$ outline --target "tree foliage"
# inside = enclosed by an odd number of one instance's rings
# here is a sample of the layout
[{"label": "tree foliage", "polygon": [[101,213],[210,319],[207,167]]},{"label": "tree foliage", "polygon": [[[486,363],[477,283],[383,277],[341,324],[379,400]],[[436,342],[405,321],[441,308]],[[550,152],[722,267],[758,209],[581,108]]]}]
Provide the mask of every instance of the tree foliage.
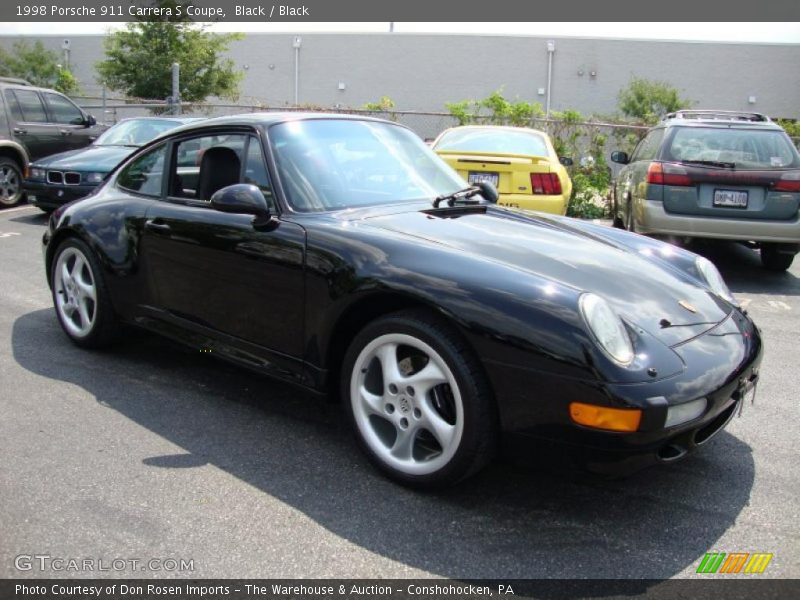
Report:
[{"label": "tree foliage", "polygon": [[101,81],[110,88],[131,97],[162,100],[172,94],[171,65],[176,62],[180,65],[180,96],[183,101],[200,102],[211,96],[229,99],[237,99],[242,73],[236,70],[233,61],[222,57],[232,41],[242,39],[241,34],[215,34],[205,31],[205,27],[191,22],[183,9],[181,16],[176,16],[175,7],[182,3],[171,0],[162,0],[156,3],[161,8],[171,7],[174,15],[158,20],[143,20],[126,24],[126,28],[106,36],[105,44],[106,59],[96,64]]},{"label": "tree foliage", "polygon": [[0,76],[22,78],[37,86],[55,89],[66,94],[74,94],[78,92],[79,88],[77,80],[69,69],[59,63],[60,59],[56,52],[46,49],[41,40],[31,44],[24,40],[14,42],[11,53],[0,47]]},{"label": "tree foliage", "polygon": [[666,114],[678,110],[688,108],[692,105],[693,101],[680,97],[679,91],[668,83],[661,81],[655,81],[634,77],[626,88],[621,89],[618,95],[618,105],[620,110],[624,115],[638,119],[649,124],[653,124]]},{"label": "tree foliage", "polygon": [[531,103],[522,100],[510,101],[503,96],[501,88],[493,92],[485,98],[480,100],[465,100],[458,102],[446,103],[446,107],[449,113],[458,120],[460,126],[476,122],[481,122],[502,125],[529,126],[534,118],[542,117],[544,113],[540,103]]},{"label": "tree foliage", "polygon": [[389,111],[395,107],[395,102],[388,96],[384,95],[376,102],[368,102],[363,105],[363,109],[366,110],[380,112],[385,112]]}]

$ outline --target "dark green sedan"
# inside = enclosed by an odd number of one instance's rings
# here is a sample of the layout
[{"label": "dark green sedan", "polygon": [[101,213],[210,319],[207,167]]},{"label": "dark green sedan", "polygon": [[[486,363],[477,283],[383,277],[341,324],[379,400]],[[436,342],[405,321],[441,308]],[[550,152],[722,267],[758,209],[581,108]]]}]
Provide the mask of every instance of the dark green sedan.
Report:
[{"label": "dark green sedan", "polygon": [[59,206],[88,195],[102,182],[108,173],[136,149],[169,130],[197,119],[170,117],[143,117],[123,120],[107,130],[90,146],[81,149],[59,153],[42,158],[31,164],[23,186],[29,202],[46,212],[50,212]]}]

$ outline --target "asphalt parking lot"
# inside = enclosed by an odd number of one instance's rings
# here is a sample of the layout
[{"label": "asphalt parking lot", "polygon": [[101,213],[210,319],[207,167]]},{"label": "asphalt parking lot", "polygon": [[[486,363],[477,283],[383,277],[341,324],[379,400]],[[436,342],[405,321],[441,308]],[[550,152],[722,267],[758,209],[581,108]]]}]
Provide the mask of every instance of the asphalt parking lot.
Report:
[{"label": "asphalt parking lot", "polygon": [[[44,274],[39,242],[47,220],[37,209],[27,207],[0,212],[0,577],[120,576],[271,577],[650,578],[692,577],[705,552],[771,552],[775,556],[762,577],[800,578],[800,471],[797,467],[800,384],[797,375],[800,334],[800,259],[788,274],[763,272],[754,252],[733,244],[698,248],[717,264],[731,287],[762,329],[767,349],[756,400],[705,448],[676,465],[649,470],[627,480],[607,482],[571,474],[552,473],[501,463],[450,491],[426,495],[401,488],[379,476],[359,453],[337,407],[144,333],[133,333],[110,352],[87,352],[75,348],[58,328]],[[193,560],[193,570],[78,573],[15,569],[15,556],[36,554],[68,558]]]}]

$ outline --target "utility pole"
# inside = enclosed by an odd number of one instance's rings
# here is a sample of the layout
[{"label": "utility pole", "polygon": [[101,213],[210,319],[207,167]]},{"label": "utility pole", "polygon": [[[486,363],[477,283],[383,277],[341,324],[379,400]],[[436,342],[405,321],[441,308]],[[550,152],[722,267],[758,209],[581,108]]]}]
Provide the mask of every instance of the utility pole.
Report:
[{"label": "utility pole", "polygon": [[180,84],[180,64],[176,62],[172,64],[172,92],[173,114],[180,115],[181,113]]}]

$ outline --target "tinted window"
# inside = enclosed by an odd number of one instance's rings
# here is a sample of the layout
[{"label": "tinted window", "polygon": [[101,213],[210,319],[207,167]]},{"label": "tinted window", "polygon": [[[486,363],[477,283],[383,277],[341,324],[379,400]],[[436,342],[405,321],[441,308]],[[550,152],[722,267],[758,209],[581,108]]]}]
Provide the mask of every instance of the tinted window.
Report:
[{"label": "tinted window", "polygon": [[175,144],[173,166],[171,170],[169,195],[173,197],[208,201],[213,193],[224,187],[240,182],[241,170],[247,136],[239,134],[227,135],[214,134],[183,140]]},{"label": "tinted window", "polygon": [[635,150],[631,161],[652,160],[656,157],[660,145],[664,135],[664,129],[657,129],[648,133],[644,139],[640,143]]},{"label": "tinted window", "polygon": [[540,133],[502,129],[454,129],[444,134],[435,147],[436,151],[456,151],[516,154],[531,156],[550,156],[546,141]]},{"label": "tinted window", "polygon": [[128,190],[151,196],[161,196],[162,180],[164,168],[164,160],[166,153],[166,146],[160,146],[136,159],[122,170],[117,180],[117,185]]},{"label": "tinted window", "polygon": [[44,93],[45,98],[49,108],[52,121],[56,123],[80,125],[84,123],[84,115],[76,105],[66,98],[60,95],[49,93]]},{"label": "tinted window", "polygon": [[15,94],[22,112],[23,121],[28,122],[47,122],[47,118],[44,106],[38,93],[34,91],[16,89]]},{"label": "tinted window", "polygon": [[16,121],[23,121],[24,119],[19,104],[13,91],[9,89],[5,89],[4,95],[13,119]]},{"label": "tinted window", "polygon": [[734,163],[737,168],[752,169],[775,168],[795,168],[800,166],[800,160],[797,152],[783,131],[771,130],[737,129],[714,127],[683,127],[677,129],[669,144],[664,158],[668,160],[685,161],[712,161]]}]

